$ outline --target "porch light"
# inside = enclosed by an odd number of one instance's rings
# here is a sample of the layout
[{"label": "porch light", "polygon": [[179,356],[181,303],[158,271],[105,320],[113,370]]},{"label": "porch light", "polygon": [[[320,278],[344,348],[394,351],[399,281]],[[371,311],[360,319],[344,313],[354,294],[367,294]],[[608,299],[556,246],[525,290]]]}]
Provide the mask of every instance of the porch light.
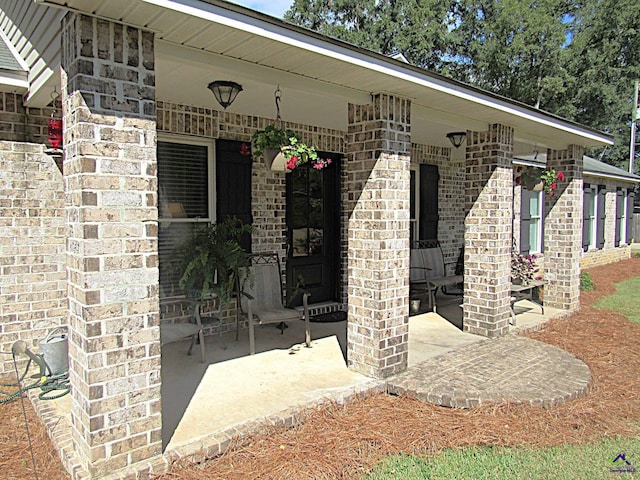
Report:
[{"label": "porch light", "polygon": [[211,90],[219,104],[225,109],[232,104],[239,93],[243,90],[242,86],[237,83],[230,81],[214,81],[207,86]]},{"label": "porch light", "polygon": [[446,135],[446,136],[450,141],[455,148],[459,148],[462,144],[466,137],[466,132],[451,132]]}]

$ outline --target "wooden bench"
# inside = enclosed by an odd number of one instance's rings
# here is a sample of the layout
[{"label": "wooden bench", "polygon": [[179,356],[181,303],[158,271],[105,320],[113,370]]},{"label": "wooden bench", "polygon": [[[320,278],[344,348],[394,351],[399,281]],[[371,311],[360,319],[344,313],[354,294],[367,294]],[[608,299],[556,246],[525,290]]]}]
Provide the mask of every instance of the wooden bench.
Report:
[{"label": "wooden bench", "polygon": [[449,286],[457,285],[463,283],[463,275],[447,275],[447,265],[444,261],[444,257],[440,243],[436,240],[421,240],[413,243],[410,253],[410,291],[425,293],[428,295],[429,306],[436,313],[436,307],[435,296],[439,288],[444,291]]}]

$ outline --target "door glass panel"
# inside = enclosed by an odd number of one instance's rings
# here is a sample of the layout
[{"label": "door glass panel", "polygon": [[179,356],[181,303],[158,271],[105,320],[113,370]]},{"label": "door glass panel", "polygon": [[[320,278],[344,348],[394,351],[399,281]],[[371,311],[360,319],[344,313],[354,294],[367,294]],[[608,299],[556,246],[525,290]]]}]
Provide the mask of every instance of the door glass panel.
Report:
[{"label": "door glass panel", "polygon": [[291,223],[292,229],[292,256],[297,257],[323,254],[324,234],[324,208],[323,204],[324,190],[322,171],[309,168],[307,164],[298,167],[290,173],[293,186],[292,193],[293,210]]}]

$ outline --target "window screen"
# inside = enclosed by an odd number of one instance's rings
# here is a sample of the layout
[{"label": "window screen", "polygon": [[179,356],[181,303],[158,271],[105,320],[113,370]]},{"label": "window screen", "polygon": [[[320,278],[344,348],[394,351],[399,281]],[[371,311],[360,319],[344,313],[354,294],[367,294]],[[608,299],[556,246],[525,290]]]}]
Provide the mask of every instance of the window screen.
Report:
[{"label": "window screen", "polygon": [[197,222],[212,222],[209,189],[211,172],[209,145],[159,141],[157,148],[159,199],[159,252],[160,296],[165,298],[183,294],[178,285],[182,272],[182,260],[177,253],[183,243],[191,234],[193,228]]}]

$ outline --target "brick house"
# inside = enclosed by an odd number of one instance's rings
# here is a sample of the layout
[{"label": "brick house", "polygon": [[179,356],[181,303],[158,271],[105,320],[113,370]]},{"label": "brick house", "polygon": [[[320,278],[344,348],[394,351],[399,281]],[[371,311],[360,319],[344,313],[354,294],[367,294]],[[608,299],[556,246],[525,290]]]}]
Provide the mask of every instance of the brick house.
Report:
[{"label": "brick house", "polygon": [[[508,331],[511,239],[518,235],[521,218],[514,222],[514,209],[520,194],[514,187],[515,167],[534,151],[545,150],[544,164],[566,173],[555,198],[544,198],[544,275],[552,281],[545,292],[545,303],[568,311],[578,308],[580,265],[605,252],[606,261],[629,257],[628,238],[618,230],[582,253],[583,202],[587,173],[583,147],[612,144],[609,135],[368,51],[317,34],[221,0],[108,0],[0,0],[0,24],[3,44],[0,59],[0,263],[2,270],[0,349],[7,352],[16,339],[26,339],[33,348],[52,326],[68,324],[72,399],[70,443],[91,479],[139,464],[156,464],[162,453],[159,321],[185,314],[181,308],[163,301],[180,295],[165,262],[186,226],[230,214],[247,217],[256,228],[250,247],[255,251],[277,250],[288,266],[282,280],[290,286],[298,268],[310,272],[316,301],[348,309],[348,360],[350,368],[373,377],[386,377],[407,368],[410,231],[417,238],[438,237],[449,262],[465,247],[464,329],[493,338]],[[279,86],[283,123],[335,159],[331,167],[319,173],[308,170],[289,175],[268,170],[263,161],[244,154],[254,132],[275,121],[274,93]],[[617,188],[629,199],[637,178],[603,173],[592,184],[605,185],[607,211],[619,204]],[[212,80],[234,80],[244,89],[228,109],[221,109],[206,87]],[[48,151],[47,119],[58,111],[64,118],[63,156]],[[302,216],[302,225],[292,225],[294,204],[308,213],[321,204],[322,217]],[[453,149],[446,135],[453,131],[465,132],[466,142]],[[606,214],[607,232],[613,232],[623,217]],[[301,246],[292,242],[294,229],[307,231]],[[325,255],[315,255],[308,245],[319,238]],[[0,373],[11,371],[9,360],[1,359]],[[307,189],[304,198],[295,197],[299,188]],[[54,106],[57,91],[62,101]]]}]

